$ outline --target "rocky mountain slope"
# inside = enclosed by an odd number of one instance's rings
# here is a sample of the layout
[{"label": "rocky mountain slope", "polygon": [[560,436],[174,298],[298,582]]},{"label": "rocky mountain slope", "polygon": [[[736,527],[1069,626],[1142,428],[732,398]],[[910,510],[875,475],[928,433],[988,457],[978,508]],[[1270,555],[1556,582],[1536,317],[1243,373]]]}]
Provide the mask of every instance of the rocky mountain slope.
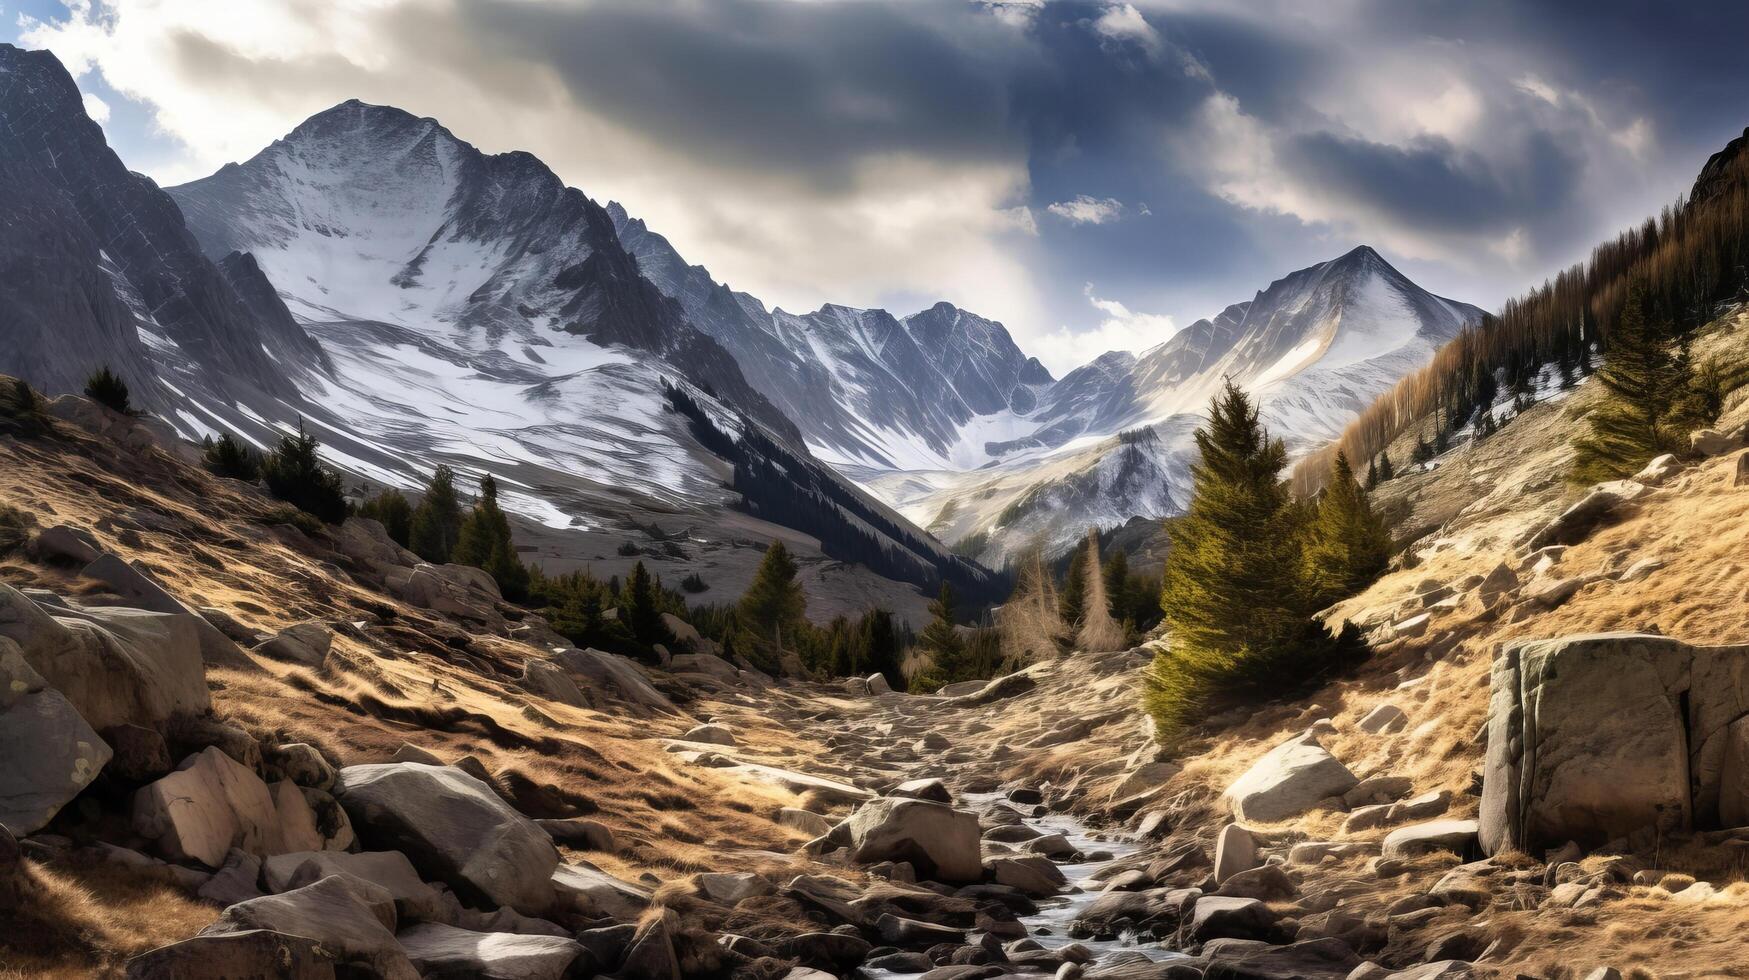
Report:
[{"label": "rocky mountain slope", "polygon": [[[1072,655],[928,696],[891,694],[878,679],[834,685],[774,680],[718,657],[699,639],[656,668],[569,647],[467,569],[422,565],[359,519],[312,537],[281,523],[260,492],[186,466],[130,420],[64,408],[49,434],[0,433],[0,663],[16,682],[0,706],[0,733],[14,750],[0,777],[0,953],[13,970],[183,978],[200,967],[392,976],[610,974],[639,980],[834,975],[1026,976],[1064,970],[1090,979],[1580,976],[1602,967],[1656,974],[1749,968],[1740,945],[1741,755],[1734,755],[1737,681],[1689,679],[1701,663],[1740,673],[1749,643],[1740,614],[1749,510],[1749,403],[1739,391],[1691,461],[1663,460],[1632,481],[1579,492],[1561,482],[1569,439],[1596,398],[1590,381],[1568,399],[1544,402],[1380,492],[1427,527],[1406,564],[1328,614],[1365,625],[1376,652],[1356,671],[1299,698],[1208,717],[1176,760],[1161,756],[1133,699],[1149,649]],[[1699,340],[1700,353],[1749,354],[1749,315],[1738,310]],[[1537,837],[1502,847],[1498,827],[1537,827]],[[1566,761],[1557,775],[1539,769],[1532,743]],[[1669,757],[1626,791],[1619,772]]]},{"label": "rocky mountain slope", "polygon": [[1267,427],[1297,453],[1331,440],[1371,400],[1426,361],[1439,346],[1482,316],[1482,310],[1424,292],[1371,249],[1363,245],[1336,259],[1289,275],[1211,319],[1200,320],[1140,355],[1114,351],[1065,376],[1039,395],[1039,408],[1006,424],[1011,439],[985,445],[993,464],[977,469],[881,473],[857,471],[870,487],[948,542],[969,542],[968,552],[993,562],[1035,542],[1061,551],[1092,526],[1111,528],[1134,516],[1157,518],[1177,512],[1187,501],[1193,432],[1216,389],[1228,377],[1258,396]]},{"label": "rocky mountain slope", "polygon": [[52,390],[78,389],[91,371],[106,363],[134,384],[139,402],[166,411],[185,410],[175,393],[179,386],[197,386],[220,395],[258,391],[271,398],[287,397],[329,368],[318,345],[294,323],[252,262],[224,252],[203,256],[175,202],[146,177],[130,172],[108,147],[100,127],[87,116],[75,82],[51,54],[0,44],[0,214],[0,303],[7,325],[7,343],[0,347],[0,368]]}]

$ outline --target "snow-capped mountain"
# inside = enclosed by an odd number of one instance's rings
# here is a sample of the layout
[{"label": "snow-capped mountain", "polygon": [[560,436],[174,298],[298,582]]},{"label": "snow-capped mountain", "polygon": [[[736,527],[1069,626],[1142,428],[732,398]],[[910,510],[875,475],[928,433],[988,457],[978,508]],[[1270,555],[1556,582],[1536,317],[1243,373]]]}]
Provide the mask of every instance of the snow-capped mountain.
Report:
[{"label": "snow-capped mountain", "polygon": [[1035,412],[989,422],[1017,434],[1011,440],[983,447],[995,463],[980,469],[898,472],[856,471],[865,484],[940,537],[991,563],[1036,542],[1053,551],[1068,546],[1091,526],[1109,528],[1134,517],[1167,517],[1187,503],[1194,444],[1191,436],[1221,381],[1229,377],[1259,397],[1265,423],[1297,453],[1329,441],[1376,396],[1429,359],[1439,346],[1484,314],[1476,307],[1435,296],[1414,284],[1369,247],[1361,246],[1336,259],[1291,274],[1212,318],[1199,320],[1143,353],[1110,352],[1042,390]]},{"label": "snow-capped mountain", "polygon": [[106,362],[125,373],[140,401],[188,438],[231,431],[262,447],[303,423],[321,438],[324,458],[355,478],[416,489],[439,462],[455,466],[467,486],[483,472],[497,476],[507,508],[525,519],[518,539],[551,571],[591,564],[602,574],[621,573],[640,557],[673,582],[695,571],[728,602],[740,593],[769,540],[788,540],[820,616],[884,605],[921,624],[924,591],[947,579],[969,595],[989,599],[996,580],[809,455],[798,430],[744,378],[734,358],[643,276],[603,209],[527,154],[484,155],[431,120],[352,101],[315,116],[250,160],[167,192],[125,169],[86,114],[76,86],[51,54],[0,46],[0,262],[0,367],[53,393],[79,389],[89,371]]},{"label": "snow-capped mountain", "polygon": [[1259,396],[1270,428],[1297,451],[1334,438],[1367,403],[1424,362],[1447,340],[1483,315],[1479,308],[1428,294],[1366,246],[1290,275],[1140,353],[1112,351],[1056,380],[1018,348],[1001,325],[943,303],[910,317],[834,305],[798,317],[714,281],[704,267],[686,263],[667,240],[610,203],[615,225],[653,283],[685,308],[692,320],[736,355],[751,382],[796,420],[814,451],[939,537],[993,565],[1034,542],[1050,550],[1065,548],[1092,526],[1110,528],[1137,516],[1163,518],[1187,502],[1194,430],[1222,379],[1231,378]]},{"label": "snow-capped mountain", "polygon": [[824,460],[885,468],[952,467],[981,464],[985,418],[1030,414],[1053,379],[1040,362],[1023,354],[1002,325],[944,302],[901,319],[885,311],[829,305],[806,315],[768,309],[759,299],[716,282],[704,267],[687,263],[667,240],[613,202],[607,205],[622,238],[652,283],[683,306],[692,322],[733,353],[750,382],[800,425],[811,448]]},{"label": "snow-capped mountain", "polygon": [[6,342],[0,344],[0,370],[54,391],[77,389],[91,371],[107,363],[133,385],[136,402],[167,412],[177,407],[176,388],[197,386],[219,391],[259,390],[273,396],[290,395],[305,374],[327,368],[319,348],[292,319],[251,261],[219,252],[214,262],[202,253],[173,200],[146,177],[130,172],[108,147],[101,128],[86,116],[75,81],[51,54],[0,44],[0,241],[0,309]]}]

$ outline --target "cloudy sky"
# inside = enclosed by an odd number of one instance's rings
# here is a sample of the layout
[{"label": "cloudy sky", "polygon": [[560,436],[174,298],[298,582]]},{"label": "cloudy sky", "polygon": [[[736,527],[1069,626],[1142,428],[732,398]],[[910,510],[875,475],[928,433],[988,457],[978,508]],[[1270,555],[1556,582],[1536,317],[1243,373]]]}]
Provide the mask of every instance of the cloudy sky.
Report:
[{"label": "cloudy sky", "polygon": [[619,200],[722,280],[794,311],[834,302],[909,312],[942,298],[1007,322],[1022,345],[1059,373],[1109,348],[1141,348],[1292,271],[1368,242],[1428,289],[1491,308],[1683,192],[1708,154],[1749,125],[1749,3],[1521,2],[1514,0],[1133,0],[0,0],[0,39],[55,51],[78,79],[91,109],[128,165],[170,185],[248,157],[310,114],[351,97],[431,115],[486,151],[528,149],[597,200]]}]

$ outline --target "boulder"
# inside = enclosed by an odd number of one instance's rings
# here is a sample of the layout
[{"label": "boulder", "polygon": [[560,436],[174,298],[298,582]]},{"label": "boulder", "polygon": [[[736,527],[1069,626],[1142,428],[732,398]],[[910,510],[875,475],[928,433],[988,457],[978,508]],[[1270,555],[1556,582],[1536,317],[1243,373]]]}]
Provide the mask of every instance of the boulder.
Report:
[{"label": "boulder", "polygon": [[553,902],[552,875],[558,864],[558,853],[546,832],[512,808],[485,784],[456,768],[413,763],[348,766],[340,771],[333,790],[363,842],[377,849],[403,851],[424,876],[446,883],[466,901],[508,906],[529,915],[540,915]]},{"label": "boulder", "polygon": [[738,742],[732,732],[725,726],[714,724],[705,724],[696,726],[685,733],[681,738],[686,741],[727,746],[737,746]]},{"label": "boulder", "polygon": [[1647,827],[1663,834],[1720,822],[1733,723],[1749,713],[1749,646],[1695,647],[1664,636],[1638,634],[1590,634],[1509,645],[1493,662],[1480,824],[1481,848],[1490,855],[1508,847],[1534,854],[1572,840],[1590,849]]},{"label": "boulder", "polygon": [[1503,562],[1498,564],[1485,575],[1477,587],[1477,594],[1484,608],[1492,608],[1500,598],[1519,587],[1519,577],[1510,566]]},{"label": "boulder", "polygon": [[320,668],[325,661],[331,648],[334,632],[325,622],[307,621],[289,626],[273,637],[256,645],[252,650],[255,654],[312,668]]},{"label": "boulder", "polygon": [[595,688],[609,692],[618,699],[659,713],[680,714],[679,709],[650,683],[632,662],[621,656],[592,649],[572,649],[559,651],[554,658],[565,668],[574,672]]},{"label": "boulder", "polygon": [[696,879],[699,891],[713,902],[732,906],[746,899],[771,894],[776,890],[771,882],[759,875],[744,873],[706,873],[698,875]]},{"label": "boulder", "polygon": [[188,613],[169,614],[122,608],[53,608],[52,613],[13,588],[0,583],[0,636],[15,642],[23,658],[48,686],[62,693],[91,727],[99,731],[126,724],[158,729],[170,718],[203,714],[211,709],[196,625],[206,622]]},{"label": "boulder", "polygon": [[1255,838],[1250,831],[1236,823],[1229,823],[1221,830],[1216,840],[1213,874],[1217,885],[1235,874],[1255,868],[1262,863]]},{"label": "boulder", "polygon": [[653,893],[649,888],[621,880],[585,862],[559,865],[550,877],[551,892],[556,894],[559,907],[593,918],[609,917],[624,922],[634,922],[651,903]]},{"label": "boulder", "polygon": [[124,784],[138,786],[164,776],[172,770],[172,761],[166,740],[157,730],[136,725],[124,724],[105,729],[101,734],[115,754],[105,769],[106,775]]},{"label": "boulder", "polygon": [[1204,942],[1218,938],[1266,939],[1273,934],[1276,917],[1262,901],[1256,899],[1218,896],[1206,896],[1196,899],[1189,925],[1189,934],[1198,941]]},{"label": "boulder", "polygon": [[953,801],[952,795],[943,782],[935,777],[910,780],[899,784],[890,791],[889,796],[926,800],[950,805]]},{"label": "boulder", "polygon": [[255,773],[215,747],[209,747],[185,759],[178,770],[137,790],[132,801],[132,827],[137,834],[153,842],[158,850],[172,861],[196,860],[216,869],[233,848],[261,856],[284,852],[278,807],[266,784]]},{"label": "boulder", "polygon": [[202,899],[220,906],[227,906],[259,897],[263,894],[258,885],[263,860],[259,856],[234,849],[226,857],[223,866],[198,888],[196,894]]},{"label": "boulder", "polygon": [[319,942],[345,965],[373,971],[386,980],[418,980],[419,975],[394,937],[395,915],[392,904],[385,906],[373,896],[361,893],[359,884],[336,875],[285,893],[250,900],[230,906],[200,935],[213,936],[260,930],[305,937]]},{"label": "boulder", "polygon": [[385,891],[395,905],[398,919],[425,921],[445,918],[446,906],[440,890],[422,879],[404,854],[394,851],[303,851],[267,857],[260,865],[260,880],[267,892],[276,894],[294,890],[332,875],[342,875],[367,882]]},{"label": "boulder", "polygon": [[729,685],[739,683],[741,671],[732,664],[722,658],[712,654],[696,653],[674,655],[667,666],[670,671],[677,674],[686,673],[701,674]]},{"label": "boulder", "polygon": [[666,629],[680,647],[690,650],[701,652],[704,638],[695,627],[673,614],[665,612],[661,614],[661,619]]},{"label": "boulder", "polygon": [[481,569],[455,564],[434,565],[421,563],[411,569],[391,571],[385,580],[397,596],[412,605],[456,618],[494,627],[502,623],[496,606],[503,599],[495,580]]},{"label": "boulder", "polygon": [[1205,944],[1201,956],[1210,964],[1204,976],[1227,980],[1344,980],[1363,965],[1359,955],[1346,943],[1331,936],[1281,945],[1275,945],[1235,939],[1218,939]]},{"label": "boulder", "polygon": [[818,837],[829,833],[833,826],[826,817],[814,812],[794,807],[784,807],[779,810],[776,816],[776,822],[814,837]]},{"label": "boulder", "polygon": [[1401,730],[1407,725],[1408,717],[1402,709],[1393,704],[1386,703],[1378,705],[1357,723],[1357,727],[1362,731],[1374,734],[1390,734]]},{"label": "boulder", "polygon": [[330,531],[336,550],[371,571],[379,581],[390,571],[410,569],[421,563],[416,555],[393,540],[381,523],[373,519],[358,517],[349,517],[340,525]]},{"label": "boulder", "polygon": [[1290,899],[1298,895],[1298,888],[1279,864],[1264,864],[1229,876],[1214,893],[1219,896],[1253,898],[1268,902]]},{"label": "boulder", "polygon": [[1616,519],[1628,501],[1620,493],[1607,489],[1595,489],[1531,535],[1524,545],[1525,551],[1535,551],[1551,545],[1573,545],[1584,541],[1595,531]]},{"label": "boulder", "polygon": [[1740,434],[1729,434],[1710,428],[1691,432],[1689,439],[1691,453],[1703,456],[1716,456],[1730,452],[1743,446],[1743,440]]},{"label": "boulder", "polygon": [[335,773],[332,767],[315,747],[303,743],[286,743],[264,749],[263,760],[269,778],[287,779],[300,786],[326,790],[331,788],[335,779]]},{"label": "boulder", "polygon": [[426,923],[401,931],[398,940],[415,967],[426,977],[474,977],[492,980],[561,980],[570,975],[573,964],[586,953],[583,947],[573,939],[541,935],[521,935],[499,932],[476,932],[434,923]]},{"label": "boulder", "polygon": [[853,697],[865,697],[873,695],[866,679],[859,677],[851,677],[842,682],[845,693]]},{"label": "boulder", "polygon": [[236,643],[193,610],[162,588],[147,572],[115,555],[105,553],[81,570],[84,576],[100,581],[145,611],[186,618],[197,643],[200,661],[209,664],[217,664],[253,670],[259,669]]},{"label": "boulder", "polygon": [[921,877],[958,885],[982,881],[979,820],[975,813],[924,800],[881,798],[863,803],[851,816],[834,828],[831,835],[833,844],[850,848],[849,859],[864,864],[891,861],[909,862]]},{"label": "boulder", "polygon": [[983,866],[990,880],[999,885],[1014,888],[1031,897],[1047,897],[1061,892],[1067,885],[1066,878],[1053,861],[1040,855],[1015,856],[994,855],[983,859]]},{"label": "boulder", "polygon": [[1666,453],[1653,458],[1645,467],[1631,478],[1635,482],[1650,487],[1660,486],[1681,470],[1681,464],[1675,455]]},{"label": "boulder", "polygon": [[537,696],[553,702],[576,707],[588,707],[588,701],[582,691],[564,669],[552,663],[536,659],[531,659],[525,662],[522,675],[519,682],[524,689]]},{"label": "boulder", "polygon": [[69,525],[62,524],[48,527],[37,534],[32,543],[32,548],[40,560],[84,566],[97,559],[102,554],[102,548],[90,531]]},{"label": "boulder", "polygon": [[1477,840],[1478,824],[1475,820],[1454,820],[1434,821],[1400,828],[1387,835],[1382,846],[1382,857],[1389,859],[1406,859],[1429,853],[1442,851],[1463,855],[1474,849]]},{"label": "boulder", "polygon": [[618,843],[611,829],[595,820],[577,817],[575,818],[539,819],[535,821],[556,843],[575,848],[599,851],[611,854],[618,852]]},{"label": "boulder", "polygon": [[[331,841],[317,826],[315,814],[302,789],[287,779],[268,785],[268,793],[275,807],[277,833],[273,842],[273,853],[292,851],[328,849]],[[348,822],[345,828],[345,838],[341,845],[351,844],[351,830]]]},{"label": "boulder", "polygon": [[873,673],[866,678],[866,683],[870,694],[875,696],[892,693],[893,690],[885,675],[881,673]]},{"label": "boulder", "polygon": [[102,740],[66,697],[52,687],[27,663],[17,642],[0,635],[0,823],[17,835],[32,834],[44,826],[99,774],[112,757],[111,747]]},{"label": "boulder", "polygon": [[1357,784],[1359,780],[1308,733],[1282,743],[1265,755],[1228,788],[1225,797],[1236,819],[1247,822],[1276,822],[1305,813],[1327,798],[1341,796]]},{"label": "boulder", "polygon": [[248,929],[193,937],[139,954],[126,962],[126,980],[238,980],[242,978],[273,978],[277,980],[333,980],[336,976],[337,957],[316,940],[263,929]]}]

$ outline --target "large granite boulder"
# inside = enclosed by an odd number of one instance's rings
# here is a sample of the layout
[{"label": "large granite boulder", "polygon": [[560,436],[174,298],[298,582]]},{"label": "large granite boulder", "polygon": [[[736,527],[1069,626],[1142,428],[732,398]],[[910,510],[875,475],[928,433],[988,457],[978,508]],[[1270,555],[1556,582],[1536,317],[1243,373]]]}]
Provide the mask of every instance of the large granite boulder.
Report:
[{"label": "large granite boulder", "polygon": [[676,714],[681,713],[671,700],[657,690],[628,658],[594,649],[572,649],[561,650],[555,656],[555,660],[584,679],[589,687],[608,692],[618,699],[659,713]]},{"label": "large granite boulder", "polygon": [[523,935],[501,932],[476,932],[428,922],[400,932],[398,939],[411,961],[425,977],[454,978],[469,977],[490,980],[560,980],[571,975],[572,965],[586,952],[580,944],[568,938],[540,935]]},{"label": "large granite boulder", "polygon": [[455,767],[408,763],[349,766],[339,771],[333,793],[349,814],[359,839],[378,849],[403,851],[426,877],[448,883],[465,901],[510,907],[530,916],[544,913],[554,900],[551,877],[558,864],[558,853],[546,831],[508,805],[486,784]]},{"label": "large granite boulder", "polygon": [[351,852],[325,850],[294,852],[267,857],[261,864],[260,880],[268,893],[283,893],[332,875],[345,875],[368,882],[386,891],[393,900],[400,919],[425,921],[442,918],[445,913],[443,895],[438,888],[422,880],[406,856],[396,851],[373,851]]},{"label": "large granite boulder", "polygon": [[1289,819],[1311,810],[1325,799],[1342,796],[1360,782],[1357,777],[1318,743],[1314,735],[1308,732],[1279,745],[1265,755],[1228,788],[1225,797],[1236,819],[1242,822],[1267,823]]},{"label": "large granite boulder", "polygon": [[[178,770],[137,790],[132,801],[133,831],[153,842],[164,856],[174,861],[197,860],[216,869],[232,848],[263,856],[286,851],[279,801],[253,770],[240,764],[214,745],[185,759]],[[287,782],[292,792],[283,800],[309,810],[302,796]],[[309,842],[302,837],[295,844],[300,849]]]},{"label": "large granite boulder", "polygon": [[102,554],[82,570],[83,575],[103,582],[112,590],[143,610],[176,616],[188,616],[193,620],[192,628],[197,640],[200,658],[204,663],[218,664],[246,669],[257,669],[255,665],[235,642],[194,610],[169,593],[140,566],[132,564],[113,554]]},{"label": "large granite boulder", "polygon": [[1670,831],[1732,823],[1749,811],[1742,800],[1742,718],[1749,713],[1749,647],[1695,647],[1661,635],[1595,634],[1525,642],[1508,647],[1494,663],[1479,839],[1485,854],[1512,848],[1534,853],[1573,840],[1592,848],[1642,829]]},{"label": "large granite boulder", "polygon": [[982,881],[984,870],[981,861],[979,820],[976,814],[936,802],[901,798],[885,798],[866,801],[827,836],[831,845],[848,847],[850,859],[863,864],[885,861],[909,862],[920,876],[947,883],[966,884]]},{"label": "large granite boulder", "polygon": [[81,716],[68,699],[51,686],[27,663],[16,642],[0,635],[0,823],[16,835],[31,834],[43,827],[96,776],[113,755],[110,747]]},{"label": "large granite boulder", "polygon": [[336,874],[290,892],[253,899],[229,906],[201,935],[208,936],[263,930],[315,940],[344,964],[388,980],[417,980],[420,976],[393,935],[397,920],[392,903],[383,903],[368,884]]},{"label": "large granite boulder", "polygon": [[1617,519],[1630,499],[1616,489],[1598,487],[1589,493],[1531,535],[1524,545],[1524,551],[1531,552],[1549,546],[1578,544],[1600,528]]},{"label": "large granite boulder", "polygon": [[92,728],[99,731],[126,724],[157,729],[172,717],[200,715],[211,708],[202,660],[198,626],[208,624],[197,615],[118,608],[43,607],[9,586],[0,584],[0,636],[14,641],[22,657],[50,688],[60,691]]}]

